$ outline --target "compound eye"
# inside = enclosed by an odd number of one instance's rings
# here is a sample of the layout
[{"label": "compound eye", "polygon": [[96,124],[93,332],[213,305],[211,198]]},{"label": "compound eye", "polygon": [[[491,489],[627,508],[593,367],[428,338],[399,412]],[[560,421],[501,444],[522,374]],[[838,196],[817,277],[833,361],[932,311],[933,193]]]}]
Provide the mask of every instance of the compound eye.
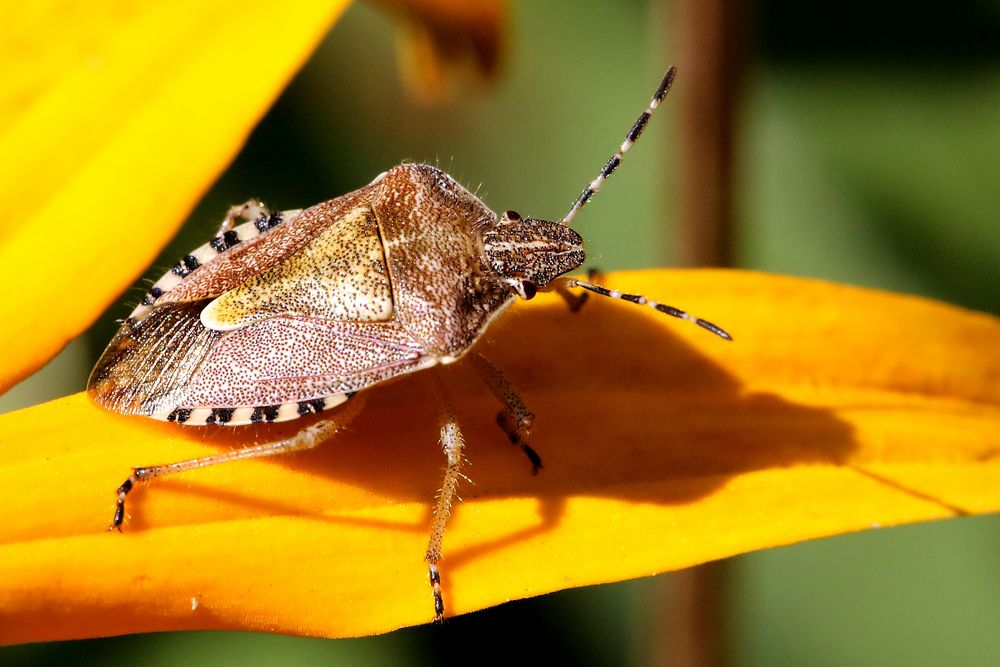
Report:
[{"label": "compound eye", "polygon": [[523,279],[520,283],[520,297],[526,300],[534,298],[537,293],[537,287],[535,283]]},{"label": "compound eye", "polygon": [[521,216],[517,212],[510,210],[505,211],[502,218],[509,222],[518,222],[522,220]]}]

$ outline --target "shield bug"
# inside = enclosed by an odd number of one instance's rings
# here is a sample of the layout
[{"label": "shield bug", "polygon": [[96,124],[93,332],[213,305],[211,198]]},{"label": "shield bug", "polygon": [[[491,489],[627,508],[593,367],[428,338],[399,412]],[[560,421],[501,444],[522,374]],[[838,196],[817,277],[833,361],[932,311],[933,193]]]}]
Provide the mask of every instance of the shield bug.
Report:
[{"label": "shield bug", "polygon": [[[559,221],[524,218],[510,210],[499,216],[439,168],[420,164],[399,164],[358,190],[305,209],[272,213],[254,200],[229,210],[216,237],[185,256],[153,285],[113,338],[92,372],[87,388],[95,401],[107,409],[185,425],[240,425],[291,420],[346,404],[287,439],[177,463],[136,467],[119,488],[111,528],[122,529],[127,494],[138,482],[214,464],[309,449],[331,437],[358,412],[364,390],[386,380],[469,356],[502,406],[497,423],[527,455],[536,473],[542,460],[525,441],[534,417],[500,371],[470,349],[492,321],[517,299],[531,299],[540,290],[556,290],[575,311],[589,292],[644,305],[671,316],[689,320],[727,340],[730,335],[715,325],[641,295],[624,293],[566,275],[585,262],[582,238],[567,225],[617,168],[670,88],[676,69],[671,68],[615,153]],[[436,621],[444,615],[438,566],[444,529],[461,475],[464,441],[446,400],[442,400],[440,439],[447,461],[426,553]]]}]

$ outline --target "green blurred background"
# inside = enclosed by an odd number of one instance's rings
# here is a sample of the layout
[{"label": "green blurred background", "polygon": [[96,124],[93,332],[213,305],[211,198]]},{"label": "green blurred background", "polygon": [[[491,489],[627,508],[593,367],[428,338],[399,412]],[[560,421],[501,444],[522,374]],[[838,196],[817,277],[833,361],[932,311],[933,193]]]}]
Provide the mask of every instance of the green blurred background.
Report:
[{"label": "green blurred background", "polygon": [[[736,223],[738,265],[921,294],[996,314],[1000,304],[1000,1],[874,4],[853,0],[823,5],[782,0],[757,0],[746,14],[747,62],[737,121]],[[675,90],[621,170],[573,225],[586,236],[593,264],[605,269],[670,265],[677,175],[686,167],[678,158],[676,99],[685,94],[684,61],[678,61],[670,3],[557,1],[515,4],[501,75],[495,85],[464,89],[455,104],[433,109],[412,106],[401,94],[390,18],[367,4],[354,4],[253,135],[237,161],[209,193],[147,279],[213,233],[226,207],[255,195],[276,208],[297,208],[358,188],[384,169],[405,160],[436,163],[478,193],[493,208],[544,217],[559,217],[614,149],[671,61],[682,68]],[[726,644],[731,665],[1000,664],[1000,517],[982,517],[849,535],[733,558]],[[408,629],[381,637],[336,641],[238,633],[181,633],[0,648],[0,665],[244,665],[412,664],[479,661],[485,648],[494,659],[523,660],[550,654],[577,665],[640,664],[662,657],[665,616],[676,575],[563,592],[453,619],[445,626]],[[128,308],[121,304],[38,375],[0,400],[2,411],[82,388],[91,364]],[[137,286],[122,298],[132,304],[143,291]],[[266,48],[266,36],[244,48]]]}]

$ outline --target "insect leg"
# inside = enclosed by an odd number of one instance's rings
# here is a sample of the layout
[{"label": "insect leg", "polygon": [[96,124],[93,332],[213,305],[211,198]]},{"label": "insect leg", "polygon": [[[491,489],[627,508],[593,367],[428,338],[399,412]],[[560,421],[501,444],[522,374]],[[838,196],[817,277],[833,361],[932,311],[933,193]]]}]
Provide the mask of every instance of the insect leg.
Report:
[{"label": "insect leg", "polygon": [[440,623],[444,618],[444,605],[441,590],[441,579],[438,563],[442,557],[442,543],[447,521],[450,515],[460,479],[464,477],[461,471],[465,442],[439,377],[435,372],[434,377],[441,413],[440,441],[447,460],[447,466],[435,506],[430,538],[425,558],[428,564],[429,580],[434,600],[435,622]]},{"label": "insect leg", "polygon": [[[578,293],[573,292],[560,280],[554,282],[556,292],[567,304],[571,312],[575,313],[579,311],[588,299],[589,293],[585,291]],[[590,268],[587,275],[588,283],[600,282],[603,276],[598,269]]]},{"label": "insect leg", "polygon": [[241,219],[249,222],[263,217],[267,217],[271,214],[268,208],[256,200],[251,199],[241,204],[230,208],[220,226],[217,236],[220,236],[234,227],[237,220]]},{"label": "insect leg", "polygon": [[133,472],[121,485],[117,490],[116,506],[112,523],[108,530],[121,529],[125,514],[125,498],[136,484],[172,474],[227,462],[265,457],[310,449],[317,446],[345,427],[356,415],[363,405],[363,395],[353,399],[333,418],[326,419],[306,427],[290,438],[280,441],[252,446],[218,454],[167,464],[136,467]]},{"label": "insect leg", "polygon": [[512,444],[520,447],[532,464],[532,474],[536,474],[543,467],[539,454],[524,440],[530,431],[535,416],[526,406],[507,377],[495,366],[481,355],[473,353],[471,357],[478,371],[491,391],[504,406],[497,416],[497,424],[506,434]]}]

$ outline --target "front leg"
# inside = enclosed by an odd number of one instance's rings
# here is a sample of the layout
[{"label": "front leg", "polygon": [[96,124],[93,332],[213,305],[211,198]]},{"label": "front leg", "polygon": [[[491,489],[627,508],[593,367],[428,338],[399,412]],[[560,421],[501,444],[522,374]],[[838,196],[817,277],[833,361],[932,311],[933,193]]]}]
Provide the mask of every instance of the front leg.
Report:
[{"label": "front leg", "polygon": [[507,377],[493,364],[481,355],[474,352],[471,356],[478,371],[491,391],[504,407],[497,415],[497,423],[513,445],[520,447],[532,465],[532,474],[536,474],[543,467],[540,457],[526,440],[534,420],[534,415],[527,407]]},{"label": "front leg", "polygon": [[[554,284],[554,288],[556,292],[567,304],[571,312],[575,313],[579,311],[588,299],[588,292],[584,291],[579,293],[576,293],[570,290],[562,279],[558,279]],[[599,282],[603,276],[598,269],[590,268],[587,274],[588,282]]]}]

